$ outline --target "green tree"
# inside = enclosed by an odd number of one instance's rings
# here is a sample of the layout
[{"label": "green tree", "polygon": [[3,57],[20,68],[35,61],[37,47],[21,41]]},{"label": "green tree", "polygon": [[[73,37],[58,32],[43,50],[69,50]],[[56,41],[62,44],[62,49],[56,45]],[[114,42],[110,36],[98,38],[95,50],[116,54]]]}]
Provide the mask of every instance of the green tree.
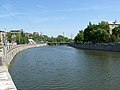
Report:
[{"label": "green tree", "polygon": [[58,42],[65,42],[65,37],[61,35],[58,35],[57,39],[56,37],[57,41]]},{"label": "green tree", "polygon": [[83,43],[84,39],[84,33],[82,29],[80,32],[79,30],[79,32],[75,37],[74,42],[75,40],[75,43],[79,44]]},{"label": "green tree", "polygon": [[93,24],[93,26],[90,22],[89,24],[85,30],[84,31],[84,42],[94,42],[94,34],[95,30],[97,30],[99,28],[98,25]]},{"label": "green tree", "polygon": [[6,35],[8,40],[11,44],[12,38],[12,33],[11,32],[7,32],[7,33]]},{"label": "green tree", "polygon": [[109,31],[110,27],[109,29],[109,25],[108,22],[105,22],[103,21],[98,24],[99,28]]},{"label": "green tree", "polygon": [[91,42],[96,43],[108,42],[109,38],[109,33],[105,30],[100,28],[98,29],[93,31],[93,35],[94,41]]},{"label": "green tree", "polygon": [[115,34],[111,35],[111,39],[110,37],[111,40],[109,41],[113,42],[117,42],[117,38]]},{"label": "green tree", "polygon": [[111,39],[112,37],[112,42],[116,41],[114,42],[120,42],[120,26],[117,26],[119,27],[115,27],[112,31],[112,34]]},{"label": "green tree", "polygon": [[91,43],[97,43],[108,42],[109,40],[109,24],[106,22],[102,22],[104,21],[100,22],[99,24],[91,24],[91,22],[89,22],[89,26],[88,24],[87,28],[84,29],[84,31],[78,33],[76,37],[75,38],[75,42],[78,43],[84,43],[82,42],[86,43],[84,42]]}]

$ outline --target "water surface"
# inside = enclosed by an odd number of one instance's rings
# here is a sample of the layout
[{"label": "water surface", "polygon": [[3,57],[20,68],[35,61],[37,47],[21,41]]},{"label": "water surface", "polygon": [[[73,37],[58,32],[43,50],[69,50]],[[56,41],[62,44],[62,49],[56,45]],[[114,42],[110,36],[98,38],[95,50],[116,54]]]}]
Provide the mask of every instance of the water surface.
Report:
[{"label": "water surface", "polygon": [[21,52],[15,57],[11,64],[10,72],[18,90],[120,90],[120,53],[118,52],[95,51],[89,50],[81,50],[66,46],[45,46],[47,47],[43,47],[28,49]]}]

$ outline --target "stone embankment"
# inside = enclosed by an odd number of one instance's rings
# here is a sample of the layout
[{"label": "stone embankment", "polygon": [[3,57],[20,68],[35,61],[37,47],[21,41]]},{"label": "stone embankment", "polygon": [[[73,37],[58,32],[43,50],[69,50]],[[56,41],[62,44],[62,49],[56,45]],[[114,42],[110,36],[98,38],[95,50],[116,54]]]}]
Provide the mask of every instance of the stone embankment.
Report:
[{"label": "stone embankment", "polygon": [[68,45],[76,48],[81,49],[95,50],[109,51],[113,51],[118,52],[120,51],[120,43],[116,43],[102,44],[79,44],[71,43]]},{"label": "stone embankment", "polygon": [[12,79],[8,71],[8,67],[10,64],[10,63],[16,54],[23,50],[30,48],[42,46],[46,46],[48,44],[44,43],[46,44],[39,44],[27,45],[29,44],[23,45],[9,46],[4,46],[0,51],[1,51],[0,54],[0,90],[17,90],[17,89],[13,81],[12,80]]}]

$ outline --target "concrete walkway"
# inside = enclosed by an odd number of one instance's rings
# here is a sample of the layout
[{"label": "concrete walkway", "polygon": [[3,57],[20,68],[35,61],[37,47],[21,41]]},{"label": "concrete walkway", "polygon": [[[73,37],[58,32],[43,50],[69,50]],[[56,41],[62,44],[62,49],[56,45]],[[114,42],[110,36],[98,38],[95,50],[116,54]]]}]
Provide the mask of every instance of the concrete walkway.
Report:
[{"label": "concrete walkway", "polygon": [[0,52],[0,90],[17,90],[14,84],[10,75],[6,66],[5,65],[4,66],[2,62],[3,52]]},{"label": "concrete walkway", "polygon": [[0,58],[0,66],[2,66],[2,60]]},{"label": "concrete walkway", "polygon": [[0,66],[0,90],[17,90],[15,86],[9,73],[7,68],[4,66]]}]

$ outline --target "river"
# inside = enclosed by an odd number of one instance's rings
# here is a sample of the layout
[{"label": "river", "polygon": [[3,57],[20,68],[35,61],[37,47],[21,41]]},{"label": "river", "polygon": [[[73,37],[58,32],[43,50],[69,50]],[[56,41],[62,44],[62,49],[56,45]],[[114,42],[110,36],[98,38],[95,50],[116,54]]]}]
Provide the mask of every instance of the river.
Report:
[{"label": "river", "polygon": [[67,46],[43,46],[45,47],[34,48],[25,50],[16,55],[13,61],[11,62],[10,73],[16,86],[19,90],[120,90],[120,53],[118,52],[97,51],[93,50],[83,50],[77,49]]}]

